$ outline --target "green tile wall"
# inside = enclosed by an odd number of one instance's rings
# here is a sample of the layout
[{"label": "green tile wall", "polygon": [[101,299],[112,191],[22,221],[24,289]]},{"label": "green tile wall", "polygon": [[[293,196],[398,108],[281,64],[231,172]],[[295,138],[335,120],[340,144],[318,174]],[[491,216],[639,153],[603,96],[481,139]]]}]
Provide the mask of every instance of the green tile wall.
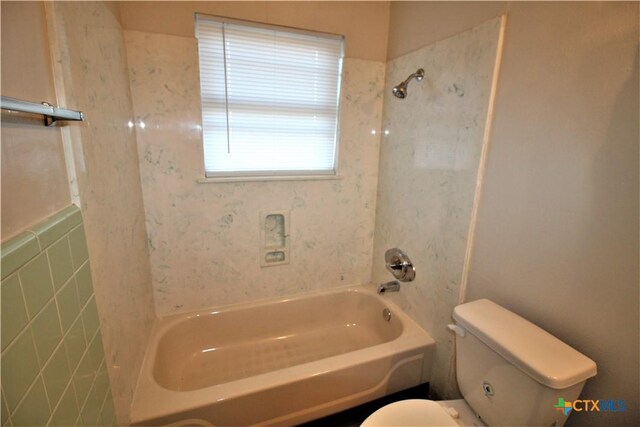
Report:
[{"label": "green tile wall", "polygon": [[0,358],[1,394],[0,409],[2,426],[114,426],[116,421],[101,336],[99,319],[91,279],[90,265],[81,214],[77,206],[71,206],[3,244],[0,250],[1,275],[0,296],[1,353]]}]

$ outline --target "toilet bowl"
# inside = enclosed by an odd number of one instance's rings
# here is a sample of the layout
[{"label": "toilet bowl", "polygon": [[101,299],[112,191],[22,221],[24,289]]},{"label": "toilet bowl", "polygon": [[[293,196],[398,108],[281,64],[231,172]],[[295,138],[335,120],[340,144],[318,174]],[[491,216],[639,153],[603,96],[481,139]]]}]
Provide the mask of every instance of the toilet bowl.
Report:
[{"label": "toilet bowl", "polygon": [[417,426],[486,426],[473,412],[463,399],[443,401],[437,401],[418,399],[413,399],[395,402],[381,408],[369,416],[361,425],[362,427]]},{"label": "toilet bowl", "polygon": [[558,407],[558,402],[574,400],[578,398],[587,379],[596,375],[596,365],[593,361],[537,326],[512,312],[486,299],[482,299],[457,306],[452,315],[457,324],[448,326],[456,335],[456,377],[459,389],[464,399],[444,401],[438,401],[415,399],[396,402],[379,409],[364,420],[363,427],[386,426],[475,426],[498,425],[523,426],[536,425],[562,427],[567,419],[563,407]]}]

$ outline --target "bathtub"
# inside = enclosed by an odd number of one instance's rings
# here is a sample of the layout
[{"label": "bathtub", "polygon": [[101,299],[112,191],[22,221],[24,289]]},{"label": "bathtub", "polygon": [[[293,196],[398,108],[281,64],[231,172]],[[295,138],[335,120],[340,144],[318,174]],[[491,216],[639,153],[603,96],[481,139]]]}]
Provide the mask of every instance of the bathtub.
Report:
[{"label": "bathtub", "polygon": [[[296,297],[168,316],[156,321],[145,357],[131,408],[132,425],[294,425],[315,419],[428,381],[434,348],[434,340],[402,311],[384,297],[362,287],[351,287]],[[384,317],[385,308],[392,314]]]}]

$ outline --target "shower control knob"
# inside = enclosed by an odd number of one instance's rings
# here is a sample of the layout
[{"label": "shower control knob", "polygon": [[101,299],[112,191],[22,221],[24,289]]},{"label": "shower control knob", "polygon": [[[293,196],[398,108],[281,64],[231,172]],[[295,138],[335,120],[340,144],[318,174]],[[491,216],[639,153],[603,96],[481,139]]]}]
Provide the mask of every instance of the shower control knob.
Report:
[{"label": "shower control knob", "polygon": [[393,270],[401,270],[404,268],[404,264],[396,261],[396,263],[390,264],[388,267]]},{"label": "shower control knob", "polygon": [[404,282],[408,282],[414,280],[415,276],[415,268],[406,254],[401,250],[397,248],[393,248],[385,251],[385,259],[386,267],[393,275],[397,279]]}]

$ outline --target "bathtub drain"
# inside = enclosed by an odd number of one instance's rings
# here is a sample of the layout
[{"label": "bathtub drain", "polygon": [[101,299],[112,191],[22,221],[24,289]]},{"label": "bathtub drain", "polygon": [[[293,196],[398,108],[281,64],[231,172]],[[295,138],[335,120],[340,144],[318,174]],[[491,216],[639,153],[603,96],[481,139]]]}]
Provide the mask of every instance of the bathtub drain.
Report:
[{"label": "bathtub drain", "polygon": [[388,308],[384,308],[382,314],[384,319],[388,322],[391,320],[391,313],[389,309]]}]

